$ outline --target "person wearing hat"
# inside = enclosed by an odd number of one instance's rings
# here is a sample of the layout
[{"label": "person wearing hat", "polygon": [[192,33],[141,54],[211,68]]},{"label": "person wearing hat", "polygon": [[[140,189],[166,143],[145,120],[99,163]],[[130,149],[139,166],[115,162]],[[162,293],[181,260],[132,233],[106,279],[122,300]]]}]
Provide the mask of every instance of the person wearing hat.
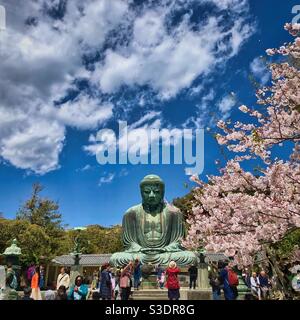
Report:
[{"label": "person wearing hat", "polygon": [[179,300],[180,296],[180,286],[178,278],[178,274],[180,273],[180,269],[178,268],[176,263],[175,261],[171,261],[166,271],[167,280],[166,285],[166,286],[168,290],[168,296],[169,300]]}]

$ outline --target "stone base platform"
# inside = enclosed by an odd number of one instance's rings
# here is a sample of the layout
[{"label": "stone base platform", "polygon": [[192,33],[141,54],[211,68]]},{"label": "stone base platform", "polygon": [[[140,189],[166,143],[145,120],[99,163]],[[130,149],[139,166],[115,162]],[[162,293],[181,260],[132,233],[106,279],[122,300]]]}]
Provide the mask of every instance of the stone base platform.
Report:
[{"label": "stone base platform", "polygon": [[[143,279],[140,286],[140,289],[157,289],[158,287],[157,280],[157,276],[154,272],[146,278]],[[190,286],[189,285],[189,277],[188,268],[182,266],[180,274],[178,276],[179,281],[182,288]]]},{"label": "stone base platform", "polygon": [[[164,300],[168,300],[168,293],[167,289],[141,289],[139,290],[134,290],[132,296],[131,295],[132,300],[153,300],[157,301]],[[180,300],[212,300],[212,295],[211,291],[197,289],[193,289],[191,290],[186,288],[182,288],[180,291]]]}]

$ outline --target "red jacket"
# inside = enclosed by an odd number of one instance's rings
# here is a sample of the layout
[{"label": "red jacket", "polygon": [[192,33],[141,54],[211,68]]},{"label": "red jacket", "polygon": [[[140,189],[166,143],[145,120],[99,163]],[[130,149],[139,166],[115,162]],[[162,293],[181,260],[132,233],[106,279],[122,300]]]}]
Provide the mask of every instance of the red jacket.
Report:
[{"label": "red jacket", "polygon": [[180,285],[178,279],[178,274],[180,273],[180,269],[177,267],[175,268],[167,268],[166,272],[167,278],[166,287],[169,289],[179,289],[180,287]]}]

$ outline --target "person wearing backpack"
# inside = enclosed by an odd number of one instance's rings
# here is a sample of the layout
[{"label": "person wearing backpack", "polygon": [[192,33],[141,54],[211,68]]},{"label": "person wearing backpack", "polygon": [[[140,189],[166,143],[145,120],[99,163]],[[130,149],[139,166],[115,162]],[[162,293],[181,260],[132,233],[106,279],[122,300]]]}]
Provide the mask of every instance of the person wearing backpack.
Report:
[{"label": "person wearing backpack", "polygon": [[220,270],[220,279],[222,283],[221,283],[224,293],[225,300],[234,300],[234,293],[229,283],[228,277],[228,273],[227,264],[224,262],[219,262],[219,264],[218,266]]},{"label": "person wearing backpack", "polygon": [[228,275],[228,279],[229,285],[233,293],[233,300],[236,300],[238,296],[238,291],[237,286],[238,288],[239,282],[238,275],[234,272],[230,266],[227,266]]}]

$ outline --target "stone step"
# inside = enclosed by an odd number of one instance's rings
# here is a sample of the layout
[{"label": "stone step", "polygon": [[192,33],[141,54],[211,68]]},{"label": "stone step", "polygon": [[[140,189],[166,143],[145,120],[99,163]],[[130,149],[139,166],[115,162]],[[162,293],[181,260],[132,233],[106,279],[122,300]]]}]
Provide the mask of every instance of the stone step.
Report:
[{"label": "stone step", "polygon": [[135,300],[157,300],[155,301],[164,300],[168,300],[168,293],[167,289],[141,289],[139,290],[134,290],[132,295],[132,299]]},{"label": "stone step", "polygon": [[163,301],[168,300],[168,297],[167,296],[159,297],[155,297],[143,296],[139,296],[137,297],[133,297],[133,299],[131,300],[138,301],[142,300],[159,301]]},{"label": "stone step", "polygon": [[[155,301],[164,300],[168,300],[168,290],[166,289],[160,290],[162,289],[142,289],[137,291],[133,291],[132,296],[132,300],[157,300]],[[180,300],[211,300],[212,298],[211,289],[202,290],[200,289],[192,290],[185,288],[181,288],[180,291]]]},{"label": "stone step", "polygon": [[153,297],[158,296],[164,296],[168,293],[167,292],[155,293],[150,293],[142,292],[144,293],[140,293],[136,294],[138,293],[133,293],[133,295],[134,297],[147,295],[148,296],[155,296]]}]

